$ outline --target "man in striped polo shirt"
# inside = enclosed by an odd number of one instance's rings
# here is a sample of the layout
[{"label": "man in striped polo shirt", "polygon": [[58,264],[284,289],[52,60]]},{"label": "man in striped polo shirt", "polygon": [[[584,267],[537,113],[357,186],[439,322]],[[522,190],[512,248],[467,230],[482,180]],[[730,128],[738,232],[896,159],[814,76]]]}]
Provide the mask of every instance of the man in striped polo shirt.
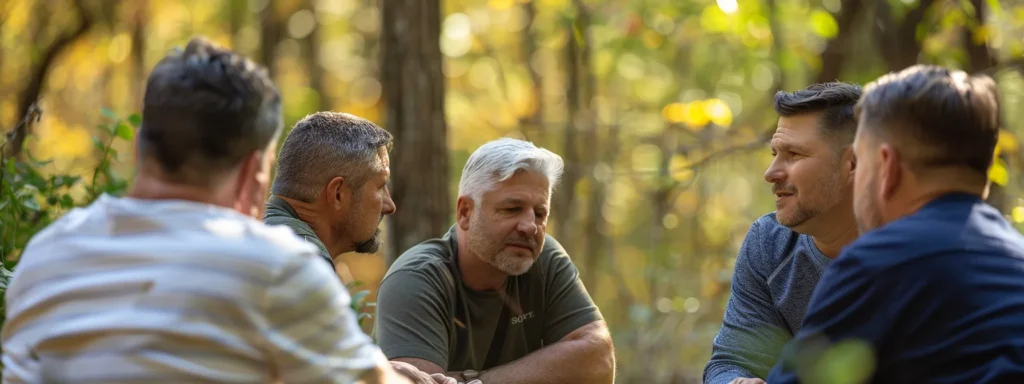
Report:
[{"label": "man in striped polo shirt", "polygon": [[[349,306],[350,298],[332,271],[321,261],[318,250],[285,227],[270,227],[257,220],[266,197],[274,145],[282,126],[280,96],[264,70],[243,57],[196,38],[158,63],[149,77],[144,98],[143,123],[137,139],[137,175],[128,197],[102,196],[90,206],[73,210],[35,236],[23,253],[6,296],[7,321],[2,333],[4,383],[102,382],[107,383],[146,382],[297,383],[410,382],[391,367],[369,337],[362,333]],[[401,372],[420,384],[434,381],[412,368]]]}]

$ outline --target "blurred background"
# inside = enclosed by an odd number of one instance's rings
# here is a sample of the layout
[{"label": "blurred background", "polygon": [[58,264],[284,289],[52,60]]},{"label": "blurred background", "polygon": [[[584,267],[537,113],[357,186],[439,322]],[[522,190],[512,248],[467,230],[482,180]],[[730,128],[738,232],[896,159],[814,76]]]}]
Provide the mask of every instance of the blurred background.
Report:
[{"label": "blurred background", "polygon": [[0,125],[6,133],[0,203],[4,263],[11,269],[21,248],[33,232],[72,207],[88,203],[100,193],[120,193],[132,176],[132,139],[147,71],[169,50],[200,34],[267,65],[284,98],[287,127],[310,112],[325,110],[348,112],[370,119],[397,135],[391,168],[398,213],[385,221],[387,248],[378,255],[343,255],[339,273],[348,282],[361,281],[372,302],[380,279],[392,259],[418,241],[439,236],[452,224],[458,177],[469,153],[482,143],[502,136],[523,137],[562,155],[567,164],[564,181],[554,195],[550,231],[570,252],[586,285],[611,326],[617,351],[620,382],[698,383],[722,317],[737,249],[753,219],[773,210],[773,196],[762,175],[771,159],[766,143],[775,126],[772,94],[834,79],[862,84],[915,63],[935,63],[993,75],[1003,91],[1005,128],[991,173],[994,183],[991,199],[1014,223],[1024,222],[1017,138],[1024,128],[1024,0],[353,0],[1,0],[0,11]]}]

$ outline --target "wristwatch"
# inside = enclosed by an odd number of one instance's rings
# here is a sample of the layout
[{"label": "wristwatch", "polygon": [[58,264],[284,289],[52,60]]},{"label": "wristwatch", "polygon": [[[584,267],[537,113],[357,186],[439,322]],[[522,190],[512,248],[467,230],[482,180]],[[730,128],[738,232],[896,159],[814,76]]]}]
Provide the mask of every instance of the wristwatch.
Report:
[{"label": "wristwatch", "polygon": [[472,380],[479,380],[479,376],[483,373],[473,370],[466,370],[461,373],[462,379],[466,382],[468,382]]}]

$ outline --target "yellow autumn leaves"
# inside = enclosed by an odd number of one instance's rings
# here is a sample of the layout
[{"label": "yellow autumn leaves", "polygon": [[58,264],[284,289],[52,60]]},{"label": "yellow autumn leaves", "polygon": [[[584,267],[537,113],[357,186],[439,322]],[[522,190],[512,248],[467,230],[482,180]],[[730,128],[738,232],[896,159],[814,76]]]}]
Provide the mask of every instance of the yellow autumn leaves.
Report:
[{"label": "yellow autumn leaves", "polygon": [[712,98],[713,99],[699,100],[687,103],[677,102],[671,103],[665,106],[662,111],[662,115],[666,121],[674,123],[680,123],[692,130],[699,130],[711,123],[723,127],[727,127],[731,125],[733,118],[732,112],[728,105],[720,99]]}]

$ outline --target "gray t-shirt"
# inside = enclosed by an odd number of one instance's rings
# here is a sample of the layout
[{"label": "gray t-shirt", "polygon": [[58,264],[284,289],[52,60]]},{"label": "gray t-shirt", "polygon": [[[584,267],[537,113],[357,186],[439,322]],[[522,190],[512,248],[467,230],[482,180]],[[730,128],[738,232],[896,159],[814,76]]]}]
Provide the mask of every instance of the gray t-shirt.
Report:
[{"label": "gray t-shirt", "polygon": [[810,236],[797,233],[778,223],[774,212],[755,220],[748,232],[738,255],[732,281],[732,292],[725,311],[722,328],[714,340],[711,358],[704,370],[704,384],[726,384],[738,377],[765,379],[777,360],[785,343],[793,337],[800,328],[812,294],[825,268],[831,260],[819,251]]},{"label": "gray t-shirt", "polygon": [[[417,358],[433,362],[447,371],[482,370],[505,364],[558,341],[580,327],[603,318],[578,276],[578,272],[565,251],[554,238],[547,236],[540,257],[524,275],[509,277],[504,291],[475,291],[463,285],[460,276],[454,226],[445,237],[426,241],[412,248],[399,257],[389,270],[380,285],[375,330],[376,341],[389,359],[404,357]],[[505,337],[492,344],[500,320],[506,322]],[[493,365],[485,365],[491,345],[497,345]],[[501,315],[505,303],[509,304],[503,319]]]}]

